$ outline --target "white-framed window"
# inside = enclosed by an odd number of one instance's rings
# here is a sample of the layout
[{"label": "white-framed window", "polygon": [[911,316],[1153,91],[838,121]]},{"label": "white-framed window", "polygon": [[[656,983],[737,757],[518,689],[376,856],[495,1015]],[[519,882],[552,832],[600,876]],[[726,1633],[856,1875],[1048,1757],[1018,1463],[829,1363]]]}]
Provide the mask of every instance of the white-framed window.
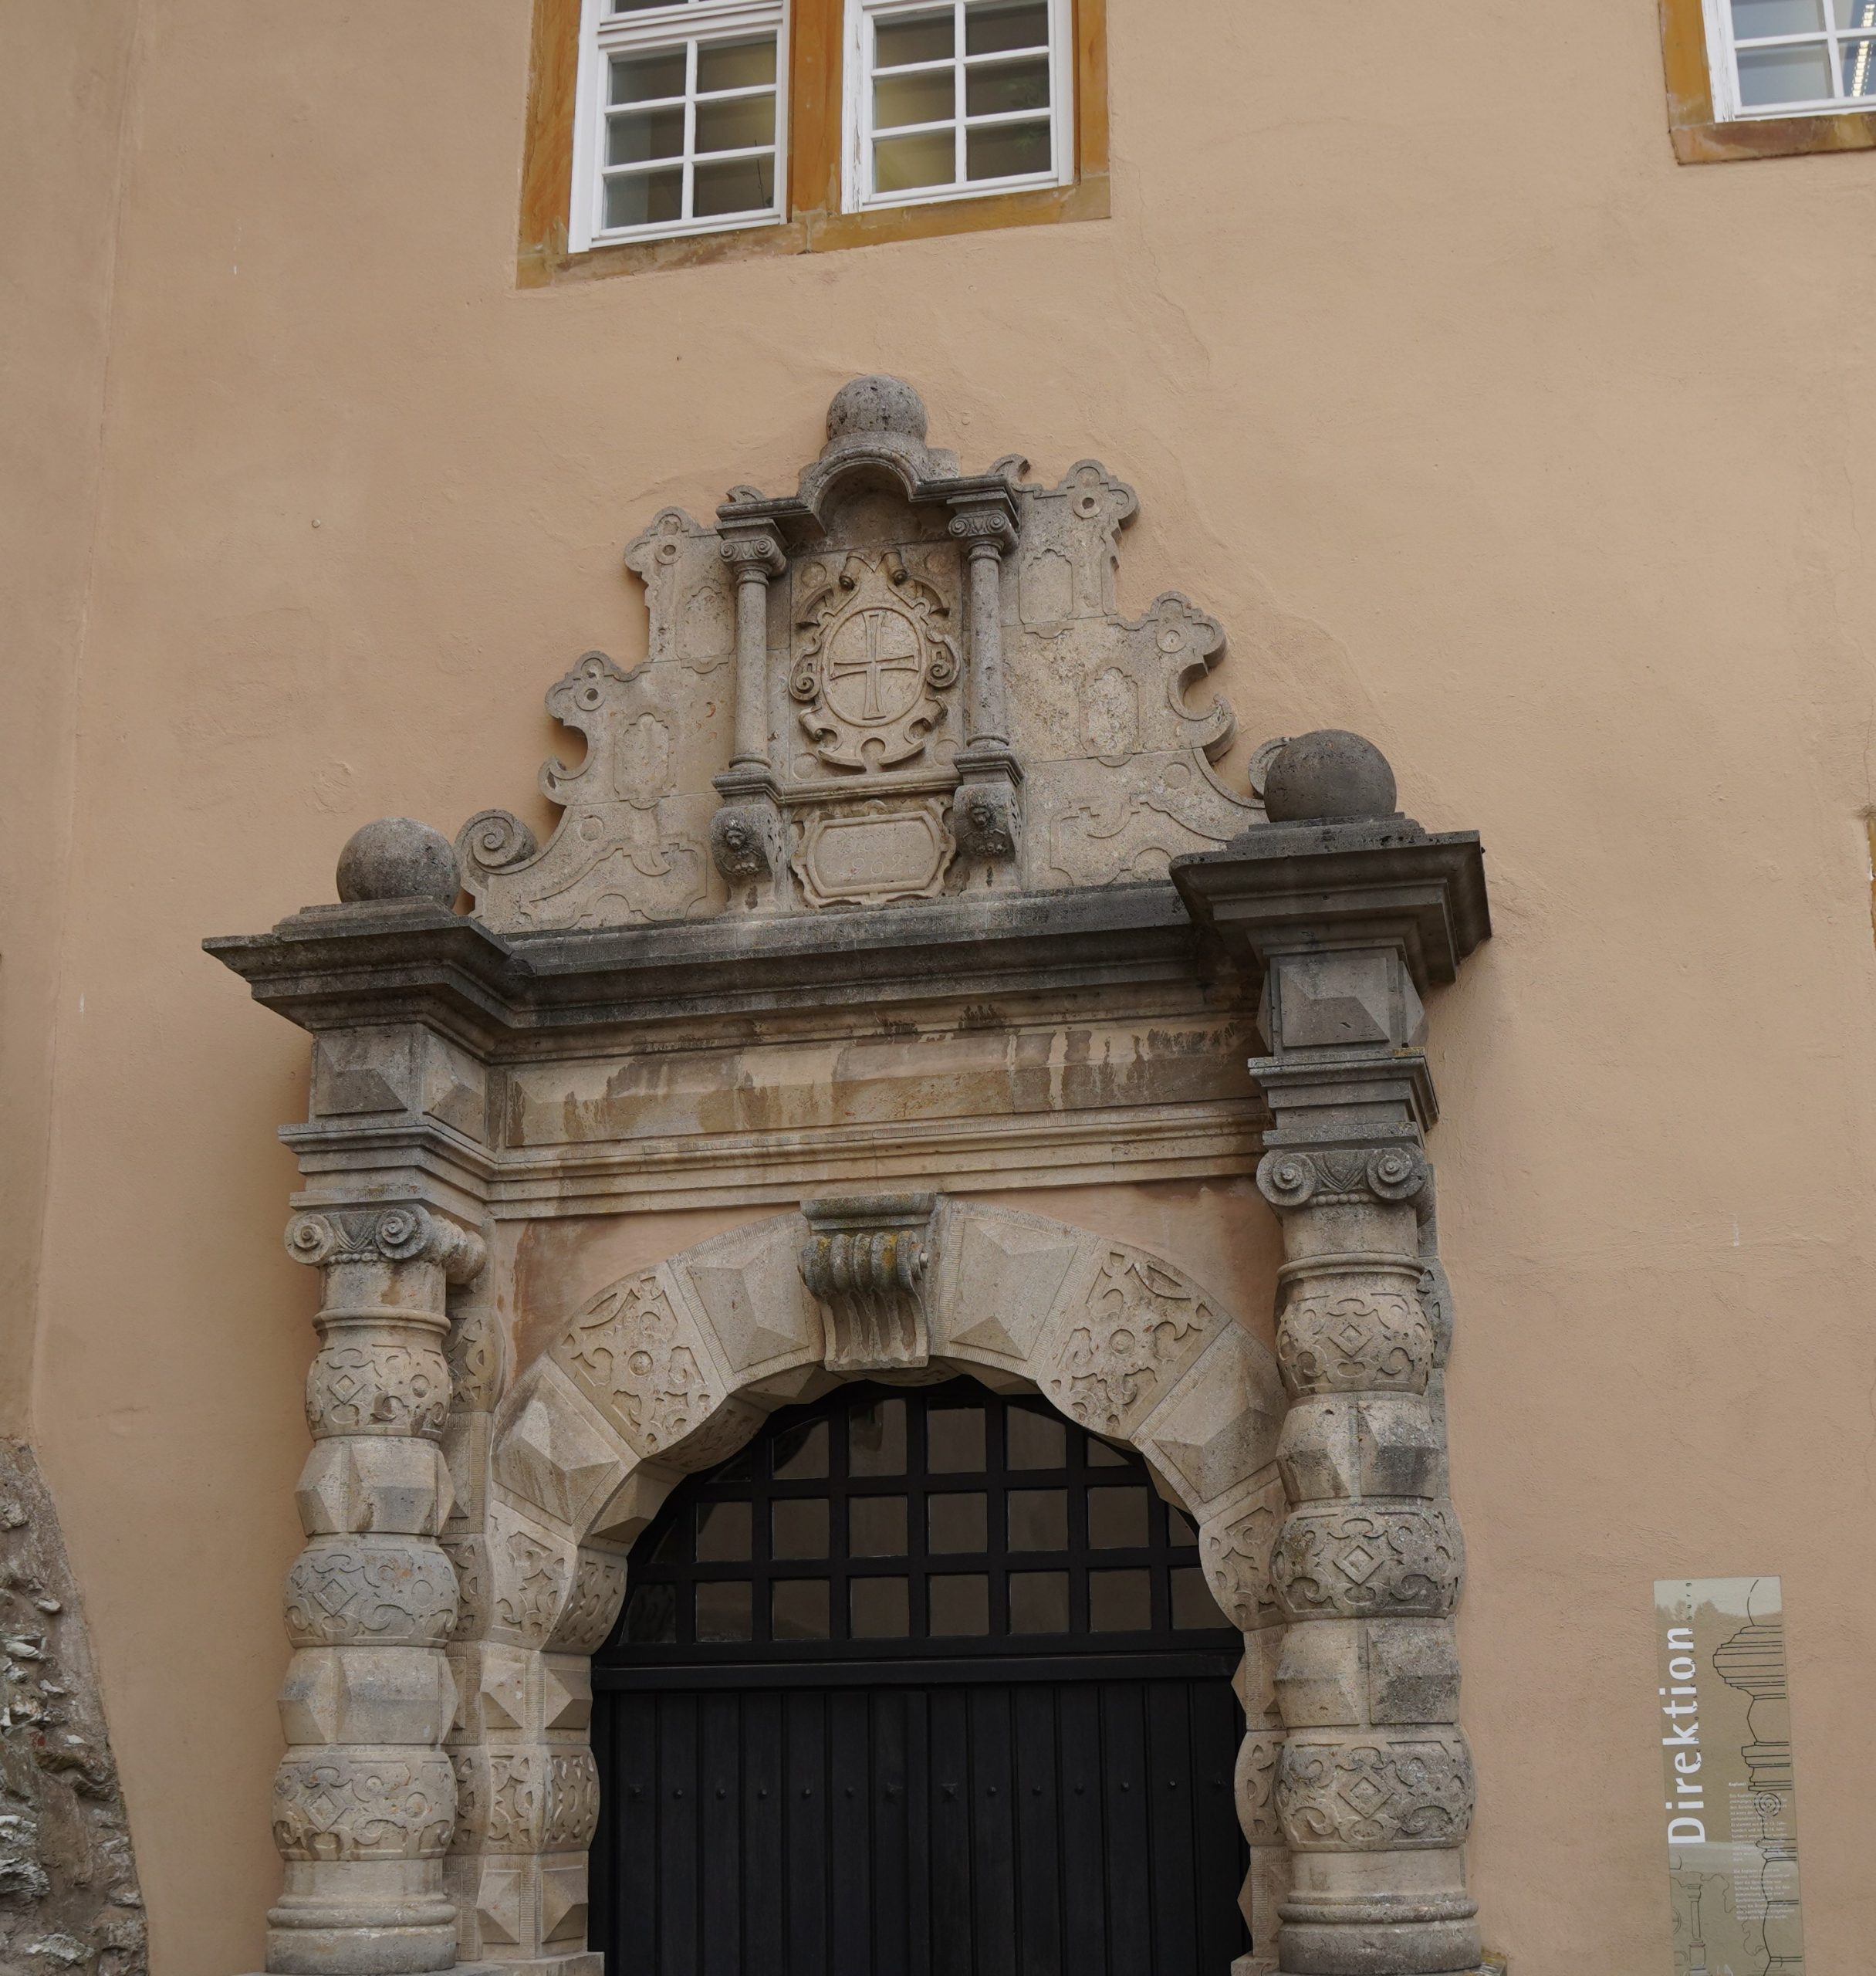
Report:
[{"label": "white-framed window", "polygon": [[1876,110],[1876,0],[1704,0],[1715,117],[1719,120]]},{"label": "white-framed window", "polygon": [[568,247],[571,249],[776,222],[784,217],[787,184],[786,0],[583,0]]},{"label": "white-framed window", "polygon": [[927,202],[1072,181],[1073,178],[1072,0],[847,0],[843,188],[847,209]]}]

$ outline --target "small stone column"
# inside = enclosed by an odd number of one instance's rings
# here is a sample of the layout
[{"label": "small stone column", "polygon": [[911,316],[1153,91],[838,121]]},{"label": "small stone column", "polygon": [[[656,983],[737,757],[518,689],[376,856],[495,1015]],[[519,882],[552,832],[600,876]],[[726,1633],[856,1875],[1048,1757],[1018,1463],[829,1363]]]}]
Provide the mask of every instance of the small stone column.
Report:
[{"label": "small stone column", "polygon": [[712,859],[734,895],[774,876],[780,867],[780,830],[769,755],[768,618],[769,581],[788,567],[779,538],[772,523],[725,526],[719,551],[733,574],[735,587],[735,701],[731,766],[713,780],[723,804],[712,821]]},{"label": "small stone column", "polygon": [[965,709],[967,745],[955,760],[962,780],[953,803],[953,827],[961,849],[968,856],[991,861],[1013,856],[1019,825],[1021,769],[1012,749],[1002,635],[1002,560],[1017,542],[1013,500],[1006,486],[985,492],[980,482],[970,494],[954,496],[948,533],[965,547],[969,658]]},{"label": "small stone column", "polygon": [[286,1866],[283,1896],[269,1916],[268,1970],[281,1976],[403,1976],[450,1968],[457,1961],[457,1912],[442,1883],[456,1809],[454,1771],[441,1746],[454,1712],[455,1690],[444,1649],[457,1609],[456,1577],[437,1539],[451,1504],[451,1480],[439,1444],[450,1405],[451,1376],[444,1355],[446,1286],[472,1277],[485,1260],[480,1238],[417,1201],[372,1202],[303,1211],[286,1230],[289,1254],[323,1273],[320,1346],[308,1379],[306,1411],[314,1441],[296,1495],[307,1544],[287,1578],[285,1616],[293,1653],[279,1704],[289,1749],[275,1775],[273,1832]]},{"label": "small stone column", "polygon": [[1257,1183],[1282,1222],[1286,1254],[1277,1295],[1278,1357],[1290,1402],[1279,1453],[1290,1511],[1275,1541],[1272,1579],[1287,1624],[1275,1680],[1286,1731],[1275,1798],[1291,1862],[1291,1891],[1282,1903],[1279,1968],[1296,1976],[1433,1976],[1479,1969],[1482,1953],[1462,1852],[1474,1811],[1472,1761],[1457,1722],[1459,1672],[1454,1621],[1464,1571],[1461,1531],[1448,1500],[1442,1373],[1452,1329],[1444,1274],[1432,1247],[1432,1176],[1421,1142],[1438,1110],[1424,1054],[1423,989],[1454,977],[1460,959],[1489,932],[1479,844],[1470,833],[1434,837],[1394,811],[1393,776],[1379,753],[1357,736],[1330,733],[1292,741],[1271,766],[1266,789],[1272,820],[1219,853],[1178,861],[1174,875],[1190,906],[1262,980],[1259,1020],[1271,1053],[1250,1064],[1274,1115]]},{"label": "small stone column", "polygon": [[767,682],[768,590],[770,579],[786,568],[786,559],[773,528],[766,524],[725,531],[720,552],[735,582],[735,703],[732,768],[769,770]]}]

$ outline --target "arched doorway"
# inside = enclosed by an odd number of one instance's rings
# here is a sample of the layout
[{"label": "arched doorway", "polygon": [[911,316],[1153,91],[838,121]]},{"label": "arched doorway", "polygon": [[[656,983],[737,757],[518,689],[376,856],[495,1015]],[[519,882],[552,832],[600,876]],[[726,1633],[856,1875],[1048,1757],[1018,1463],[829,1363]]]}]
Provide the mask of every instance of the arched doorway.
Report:
[{"label": "arched doorway", "polygon": [[963,1378],[929,1388],[848,1385],[822,1401],[778,1413],[735,1457],[681,1484],[633,1549],[625,1607],[593,1663],[601,1822],[592,1849],[591,1944],[624,1976],[1222,1976],[1249,1944],[1236,1903],[1248,1857],[1232,1812],[1232,1768],[1244,1723],[1229,1680],[1243,1644],[1207,1590],[1192,1524],[1156,1494],[1145,1464],[1028,1396],[1005,1398]]}]

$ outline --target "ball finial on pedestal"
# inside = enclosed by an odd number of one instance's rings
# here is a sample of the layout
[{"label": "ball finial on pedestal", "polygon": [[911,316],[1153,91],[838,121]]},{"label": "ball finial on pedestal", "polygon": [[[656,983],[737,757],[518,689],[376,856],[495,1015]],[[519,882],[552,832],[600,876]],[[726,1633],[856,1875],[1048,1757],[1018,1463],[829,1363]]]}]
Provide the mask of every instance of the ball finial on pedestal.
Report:
[{"label": "ball finial on pedestal", "polygon": [[1391,766],[1379,749],[1362,736],[1344,729],[1318,730],[1291,739],[1272,762],[1266,777],[1264,793],[1268,817],[1273,823],[1386,819],[1397,814],[1397,787]]},{"label": "ball finial on pedestal", "polygon": [[827,418],[827,436],[830,443],[853,433],[891,432],[924,442],[928,432],[927,410],[916,391],[901,380],[886,374],[874,374],[857,377],[840,388],[830,403]]},{"label": "ball finial on pedestal", "polygon": [[461,885],[455,850],[448,839],[427,825],[407,817],[380,819],[362,827],[347,841],[339,858],[336,875],[338,896],[343,903],[420,899],[453,908]]}]

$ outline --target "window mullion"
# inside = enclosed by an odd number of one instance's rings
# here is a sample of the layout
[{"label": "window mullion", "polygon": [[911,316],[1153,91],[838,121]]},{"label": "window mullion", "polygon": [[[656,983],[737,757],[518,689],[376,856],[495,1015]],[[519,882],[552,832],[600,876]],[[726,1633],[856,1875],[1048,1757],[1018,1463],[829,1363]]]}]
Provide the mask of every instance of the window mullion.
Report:
[{"label": "window mullion", "polygon": [[966,184],[967,134],[967,68],[965,59],[965,0],[954,0],[955,11],[954,22],[954,184],[961,187]]},{"label": "window mullion", "polygon": [[695,218],[695,135],[699,44],[695,39],[687,43],[686,84],[683,144],[683,172],[681,211],[683,218],[688,221]]}]

